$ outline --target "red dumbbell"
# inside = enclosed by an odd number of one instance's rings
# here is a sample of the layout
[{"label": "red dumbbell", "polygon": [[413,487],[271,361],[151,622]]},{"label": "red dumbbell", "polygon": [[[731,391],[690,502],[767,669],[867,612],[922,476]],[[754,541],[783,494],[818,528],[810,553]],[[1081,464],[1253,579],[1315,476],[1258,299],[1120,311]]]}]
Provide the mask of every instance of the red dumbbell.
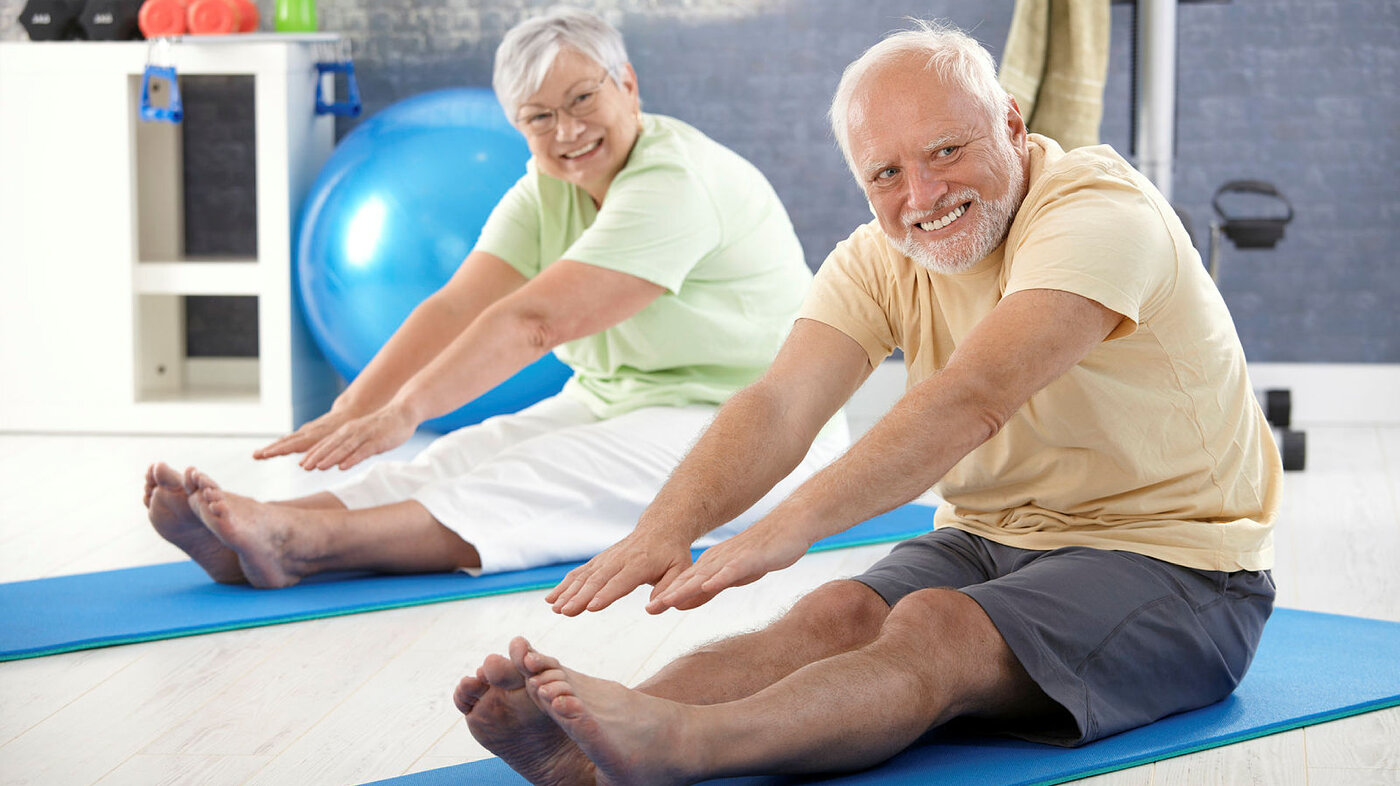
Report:
[{"label": "red dumbbell", "polygon": [[187,29],[187,10],[185,0],[145,0],[138,14],[138,25],[143,35],[147,38],[165,37],[183,35]]},{"label": "red dumbbell", "polygon": [[186,19],[188,31],[192,34],[229,34],[256,30],[258,23],[258,10],[252,0],[191,0],[188,6]]}]

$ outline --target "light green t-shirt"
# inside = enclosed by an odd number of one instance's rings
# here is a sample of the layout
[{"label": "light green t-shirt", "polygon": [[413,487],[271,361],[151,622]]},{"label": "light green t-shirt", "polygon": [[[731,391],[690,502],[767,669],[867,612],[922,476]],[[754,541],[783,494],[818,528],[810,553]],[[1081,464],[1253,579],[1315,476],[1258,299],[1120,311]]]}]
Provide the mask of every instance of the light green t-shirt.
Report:
[{"label": "light green t-shirt", "polygon": [[790,221],[774,190],[756,167],[687,124],[665,116],[643,114],[643,130],[623,169],[615,176],[599,209],[583,189],[540,172],[532,159],[525,174],[502,199],[485,224],[475,249],[498,256],[529,279],[562,258],[633,275],[664,287],[666,292],[636,315],[594,335],[563,344],[554,353],[575,371],[563,392],[581,400],[599,417],[611,417],[640,407],[720,403],[766,370],[790,329],[812,277]]}]

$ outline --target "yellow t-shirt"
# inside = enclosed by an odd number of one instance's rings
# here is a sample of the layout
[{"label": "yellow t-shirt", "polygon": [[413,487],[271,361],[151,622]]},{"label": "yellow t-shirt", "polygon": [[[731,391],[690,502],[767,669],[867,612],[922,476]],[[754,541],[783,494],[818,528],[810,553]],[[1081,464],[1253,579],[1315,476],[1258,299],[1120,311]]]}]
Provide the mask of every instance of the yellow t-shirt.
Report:
[{"label": "yellow t-shirt", "polygon": [[993,438],[967,455],[933,487],[943,499],[935,525],[955,527],[1006,545],[1040,551],[1073,545],[1129,551],[1196,569],[1229,571],[1270,569],[1273,560],[1272,529],[1279,506],[1283,470],[1272,435],[1248,380],[1245,359],[1231,317],[1171,206],[1145,178],[1105,145],[1064,152],[1053,140],[1031,134],[1029,190],[1004,244],[965,273],[935,274],[899,253],[874,221],[861,227],[833,250],[818,273],[801,315],[828,324],[858,341],[876,365],[898,347],[903,349],[910,388],[945,366],[959,342],[1009,293],[1029,289],[1057,289],[1087,297],[1127,317],[1114,333],[1068,372],[1032,396]]}]

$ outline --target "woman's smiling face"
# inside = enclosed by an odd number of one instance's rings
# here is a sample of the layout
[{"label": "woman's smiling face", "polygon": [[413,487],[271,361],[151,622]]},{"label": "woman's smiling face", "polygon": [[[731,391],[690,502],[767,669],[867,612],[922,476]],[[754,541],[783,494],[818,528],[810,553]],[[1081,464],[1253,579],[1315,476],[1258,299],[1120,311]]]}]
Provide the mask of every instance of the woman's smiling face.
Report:
[{"label": "woman's smiling face", "polygon": [[613,178],[624,166],[640,132],[640,106],[635,74],[629,64],[625,66],[620,83],[613,80],[604,67],[576,50],[564,48],[556,57],[539,89],[522,103],[516,111],[515,123],[524,135],[538,167],[544,173],[583,188],[600,205]]}]

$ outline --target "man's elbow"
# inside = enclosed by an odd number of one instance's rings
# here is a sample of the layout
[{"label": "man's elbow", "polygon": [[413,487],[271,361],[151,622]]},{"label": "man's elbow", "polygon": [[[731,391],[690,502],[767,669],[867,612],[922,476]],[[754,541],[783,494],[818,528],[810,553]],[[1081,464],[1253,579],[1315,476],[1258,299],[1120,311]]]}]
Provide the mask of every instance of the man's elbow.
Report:
[{"label": "man's elbow", "polygon": [[1013,400],[1007,395],[1008,391],[1006,386],[994,383],[989,380],[967,379],[963,384],[956,387],[957,409],[962,412],[965,420],[969,423],[973,438],[979,445],[995,437],[1020,408],[1024,401]]},{"label": "man's elbow", "polygon": [[975,437],[979,446],[995,437],[1010,419],[1016,409],[1008,409],[1004,406],[1000,406],[994,403],[983,400],[974,402],[971,408],[971,420],[975,429]]}]

